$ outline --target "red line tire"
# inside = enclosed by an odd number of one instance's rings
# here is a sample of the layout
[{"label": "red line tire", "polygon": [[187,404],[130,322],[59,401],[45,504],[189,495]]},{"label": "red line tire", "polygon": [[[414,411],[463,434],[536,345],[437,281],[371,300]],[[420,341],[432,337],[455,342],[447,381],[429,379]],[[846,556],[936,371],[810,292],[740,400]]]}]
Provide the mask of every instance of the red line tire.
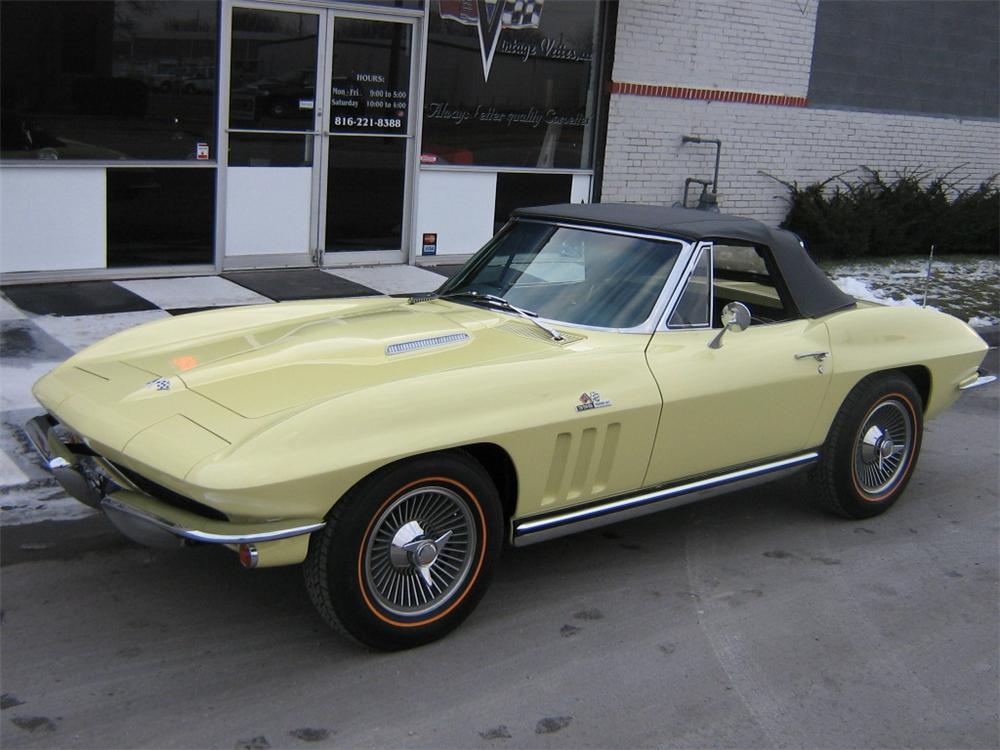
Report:
[{"label": "red line tire", "polygon": [[503,519],[498,492],[484,469],[472,457],[460,452],[446,452],[409,459],[381,469],[350,490],[329,512],[325,529],[312,535],[303,569],[307,590],[319,614],[336,630],[381,651],[409,648],[438,640],[459,625],[475,608],[490,583],[502,545]]},{"label": "red line tire", "polygon": [[919,455],[923,432],[922,399],[910,379],[898,371],[869,376],[855,386],[846,398],[833,422],[813,477],[817,485],[817,500],[820,506],[833,513],[853,519],[869,518],[885,512],[899,499],[911,477]]}]

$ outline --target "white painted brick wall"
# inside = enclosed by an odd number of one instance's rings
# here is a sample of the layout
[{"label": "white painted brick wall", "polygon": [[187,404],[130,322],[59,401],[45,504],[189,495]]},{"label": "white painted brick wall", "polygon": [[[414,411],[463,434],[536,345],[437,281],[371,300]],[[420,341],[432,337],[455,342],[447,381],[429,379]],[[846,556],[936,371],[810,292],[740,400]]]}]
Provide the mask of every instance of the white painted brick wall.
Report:
[{"label": "white painted brick wall", "polygon": [[814,0],[620,0],[613,79],[617,81],[664,85],[678,85],[802,96],[807,92],[818,1]]},{"label": "white painted brick wall", "polygon": [[714,165],[714,146],[681,144],[682,134],[719,138],[723,141],[719,186],[721,208],[725,212],[749,216],[774,224],[781,222],[787,210],[785,188],[760,172],[804,185],[862,166],[872,167],[887,175],[918,168],[940,175],[962,165],[953,177],[962,177],[959,187],[974,187],[1000,170],[1000,123],[902,115],[680,100],[615,94],[611,101],[602,200],[670,204],[681,199],[686,177],[711,178]]},{"label": "white painted brick wall", "polygon": [[[919,168],[941,174],[963,165],[956,174],[965,178],[959,187],[972,187],[1000,170],[1000,123],[875,113],[682,100],[615,94],[611,99],[602,200],[670,204],[681,199],[685,177],[711,178],[715,149],[707,145],[680,145],[684,134],[723,139],[719,186],[722,210],[778,224],[786,214],[785,188],[760,172],[805,185],[863,165],[888,174]],[[755,0],[748,2],[677,0],[620,0],[614,81],[727,89],[801,96],[807,94],[817,0]]]}]

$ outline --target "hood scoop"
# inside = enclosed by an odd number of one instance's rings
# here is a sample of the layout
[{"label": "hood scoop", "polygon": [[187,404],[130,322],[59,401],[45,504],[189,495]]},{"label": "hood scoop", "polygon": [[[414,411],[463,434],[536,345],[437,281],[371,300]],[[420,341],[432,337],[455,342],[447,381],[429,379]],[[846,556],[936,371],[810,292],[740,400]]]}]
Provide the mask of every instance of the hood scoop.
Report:
[{"label": "hood scoop", "polygon": [[418,339],[402,342],[394,343],[386,346],[385,353],[388,356],[409,353],[416,351],[469,341],[471,337],[468,333],[456,333],[447,335]]}]

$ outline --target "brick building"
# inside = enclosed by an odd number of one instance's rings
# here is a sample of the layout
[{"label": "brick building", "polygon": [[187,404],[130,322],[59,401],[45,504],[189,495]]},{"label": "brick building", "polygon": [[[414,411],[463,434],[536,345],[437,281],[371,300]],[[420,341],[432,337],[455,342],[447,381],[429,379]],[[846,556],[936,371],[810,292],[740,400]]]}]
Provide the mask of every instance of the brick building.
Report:
[{"label": "brick building", "polygon": [[805,185],[863,165],[888,173],[919,168],[941,174],[955,170],[961,187],[973,187],[1000,171],[1000,124],[998,120],[998,7],[994,2],[873,2],[846,0],[773,0],[740,3],[687,0],[622,0],[619,6],[608,131],[602,199],[661,203],[677,200],[687,176],[712,177],[714,150],[681,141],[686,133],[723,141],[719,185],[722,209],[777,224],[784,216],[783,188],[763,173]]}]

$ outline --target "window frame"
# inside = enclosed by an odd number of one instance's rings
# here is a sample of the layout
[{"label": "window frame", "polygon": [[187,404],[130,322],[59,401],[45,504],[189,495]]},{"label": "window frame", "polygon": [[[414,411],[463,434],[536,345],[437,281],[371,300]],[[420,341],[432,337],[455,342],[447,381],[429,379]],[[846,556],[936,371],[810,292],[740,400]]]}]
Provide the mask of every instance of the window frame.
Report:
[{"label": "window frame", "polygon": [[[724,246],[750,249],[757,253],[763,262],[769,278],[773,282],[773,286],[786,316],[783,320],[766,323],[754,323],[758,325],[769,325],[801,319],[802,315],[795,304],[770,247],[743,241],[726,240]],[[735,273],[745,273],[751,277],[757,274],[736,271]],[[713,281],[715,277],[714,258],[713,259]],[[716,240],[716,244],[724,244],[721,242]]]},{"label": "window frame", "polygon": [[[755,325],[774,325],[802,319],[802,315],[793,300],[770,247],[749,242],[719,237],[712,240],[703,240],[692,244],[694,250],[675,291],[658,326],[656,331],[717,330],[714,319],[716,264],[715,246],[746,248],[757,252],[761,258],[787,317],[783,320],[766,323],[755,323]],[[709,326],[670,325],[669,321],[679,304],[691,275],[700,257],[700,253],[707,245],[711,250],[711,289],[710,296],[711,302]]]},{"label": "window frame", "polygon": [[[680,284],[681,289],[673,303],[664,317],[664,329],[671,330],[711,329],[713,325],[714,297],[714,242],[702,242],[697,245]],[[670,321],[678,309],[699,264],[706,253],[708,257],[708,314],[706,323],[686,324],[671,324]]]}]

